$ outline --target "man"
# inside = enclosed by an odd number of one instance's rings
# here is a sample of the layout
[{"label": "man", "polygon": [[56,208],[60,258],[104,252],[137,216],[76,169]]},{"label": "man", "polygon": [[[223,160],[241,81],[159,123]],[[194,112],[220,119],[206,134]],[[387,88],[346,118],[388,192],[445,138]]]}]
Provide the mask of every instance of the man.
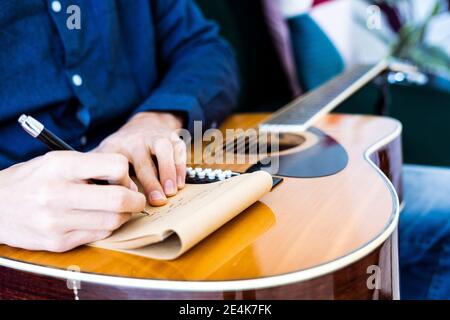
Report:
[{"label": "man", "polygon": [[[202,120],[205,127],[222,119],[234,104],[238,86],[234,59],[229,47],[218,35],[216,26],[206,21],[191,0],[104,0],[100,1],[78,0],[30,0],[26,1],[4,0],[0,12],[0,170],[0,243],[33,250],[65,251],[86,243],[104,238],[130,218],[129,212],[142,211],[146,201],[153,205],[162,205],[185,184],[185,146],[175,132],[185,124],[189,130],[194,120]],[[21,113],[30,114],[78,150],[91,152],[52,152],[45,155],[46,147],[25,134],[16,123]],[[129,162],[133,165],[137,177],[144,189],[145,195],[140,194],[128,174]],[[109,180],[110,186],[89,184],[90,179]],[[69,23],[69,19],[78,19],[79,25]],[[151,154],[157,159],[157,164],[152,161]]]}]

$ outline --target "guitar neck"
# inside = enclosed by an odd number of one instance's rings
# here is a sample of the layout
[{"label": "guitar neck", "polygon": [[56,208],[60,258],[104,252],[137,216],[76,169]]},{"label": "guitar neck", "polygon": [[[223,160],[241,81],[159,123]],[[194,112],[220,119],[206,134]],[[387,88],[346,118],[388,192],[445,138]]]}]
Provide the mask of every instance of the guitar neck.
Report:
[{"label": "guitar neck", "polygon": [[301,132],[306,130],[310,127],[322,117],[331,111],[356,92],[372,80],[387,68],[388,64],[386,60],[384,60],[375,65],[358,65],[346,71],[340,75],[332,79],[317,89],[301,96],[276,112],[270,118],[259,125],[260,129],[264,131],[275,132]]}]

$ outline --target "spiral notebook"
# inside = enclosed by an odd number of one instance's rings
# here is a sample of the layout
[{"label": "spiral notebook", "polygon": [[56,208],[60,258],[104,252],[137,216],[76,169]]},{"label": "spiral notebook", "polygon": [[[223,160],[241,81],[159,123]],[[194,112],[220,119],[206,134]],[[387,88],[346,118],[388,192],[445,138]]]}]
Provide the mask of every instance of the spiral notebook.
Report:
[{"label": "spiral notebook", "polygon": [[244,174],[222,181],[206,184],[189,184],[174,197],[170,197],[167,205],[160,207],[152,207],[148,205],[143,213],[134,213],[130,221],[117,230],[109,238],[90,244],[94,246],[162,260],[171,260],[180,256],[216,230],[225,224],[254,203],[271,190],[272,184],[272,175],[262,171],[252,173]]}]

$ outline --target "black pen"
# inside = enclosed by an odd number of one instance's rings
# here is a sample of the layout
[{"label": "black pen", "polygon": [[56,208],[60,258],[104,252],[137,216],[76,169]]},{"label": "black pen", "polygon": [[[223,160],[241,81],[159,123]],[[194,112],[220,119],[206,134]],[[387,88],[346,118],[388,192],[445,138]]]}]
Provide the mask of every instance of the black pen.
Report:
[{"label": "black pen", "polygon": [[[50,150],[57,151],[65,150],[70,151],[75,151],[75,149],[61,139],[49,130],[45,128],[45,126],[37,120],[30,116],[24,114],[19,117],[18,121],[24,130],[33,137],[44,143]],[[94,184],[101,185],[108,185],[107,181],[95,179],[91,179],[90,182]]]},{"label": "black pen", "polygon": [[45,128],[44,125],[32,117],[22,114],[18,120],[18,121],[24,130],[33,137],[39,140],[45,144],[50,150],[58,151],[59,150],[69,150],[74,151],[75,149],[58,137],[53,133]]}]

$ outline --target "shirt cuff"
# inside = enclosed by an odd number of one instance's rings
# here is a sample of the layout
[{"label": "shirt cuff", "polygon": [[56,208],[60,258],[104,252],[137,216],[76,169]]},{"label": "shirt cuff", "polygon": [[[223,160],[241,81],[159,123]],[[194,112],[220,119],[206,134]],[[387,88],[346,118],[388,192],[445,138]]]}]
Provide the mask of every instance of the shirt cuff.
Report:
[{"label": "shirt cuff", "polygon": [[205,121],[204,113],[196,98],[189,96],[180,95],[162,94],[154,94],[149,98],[138,108],[133,113],[133,115],[140,112],[156,111],[167,112],[176,112],[182,114],[184,117],[184,127],[189,130],[189,132],[193,133],[194,125],[194,121]]}]

